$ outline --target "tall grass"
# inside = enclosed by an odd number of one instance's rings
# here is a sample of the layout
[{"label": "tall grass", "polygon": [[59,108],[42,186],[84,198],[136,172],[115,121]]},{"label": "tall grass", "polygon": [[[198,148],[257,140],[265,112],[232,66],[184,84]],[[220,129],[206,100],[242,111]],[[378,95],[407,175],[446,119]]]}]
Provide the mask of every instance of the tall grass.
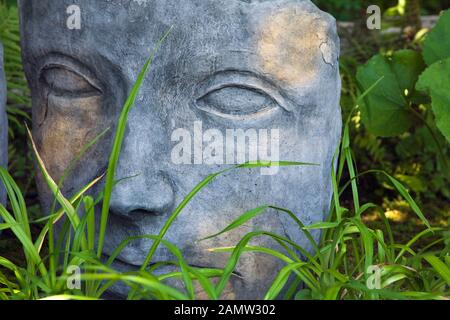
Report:
[{"label": "tall grass", "polygon": [[[163,238],[190,201],[213,181],[229,170],[250,170],[257,167],[313,165],[299,162],[255,162],[243,164],[208,176],[195,187],[177,207],[158,235],[146,235],[131,237],[123,241],[105,262],[101,258],[107,226],[111,193],[116,182],[114,177],[123,139],[128,115],[157,50],[145,64],[124,106],[118,122],[103,191],[96,199],[86,193],[104,177],[100,176],[70,198],[66,198],[48,172],[30,135],[31,143],[41,172],[60,207],[58,211],[36,221],[29,221],[26,204],[20,190],[5,168],[0,168],[0,177],[7,189],[11,211],[0,205],[0,216],[5,221],[0,226],[1,230],[9,229],[21,243],[25,258],[24,265],[18,265],[4,257],[0,257],[0,299],[101,299],[105,292],[119,282],[130,288],[129,299],[195,299],[194,281],[198,283],[210,299],[219,299],[242,255],[249,251],[269,255],[285,264],[264,296],[267,300],[279,298],[295,299],[448,299],[450,282],[449,231],[438,228],[432,228],[406,188],[398,181],[384,171],[357,172],[351,150],[348,121],[345,126],[336,173],[333,168],[333,199],[328,220],[307,227],[288,209],[265,205],[246,212],[221,232],[207,238],[213,238],[236,229],[269,209],[273,209],[287,215],[310,242],[312,252],[285,237],[266,231],[250,232],[233,247],[210,248],[212,252],[231,252],[230,258],[223,269],[203,269],[189,266],[178,248]],[[371,203],[361,204],[357,181],[369,174],[383,175],[408,203],[424,225],[424,230],[405,244],[395,242],[390,225],[382,209]],[[112,269],[113,262],[128,244],[141,239],[154,242],[141,268],[136,271],[122,272]],[[373,230],[364,224],[362,217],[369,210],[376,210],[385,223],[384,230]],[[285,249],[281,252],[268,248],[248,245],[255,237],[268,237]],[[162,245],[175,257],[173,262],[153,262],[154,253]],[[72,276],[68,272],[72,266],[80,267],[82,287],[71,289]],[[353,208],[345,208],[340,200],[343,192],[350,187],[353,197]],[[425,249],[416,251],[414,246],[417,241],[430,236],[434,239]],[[95,237],[96,223],[94,209],[97,205],[102,207],[99,230],[98,242]],[[374,288],[370,285],[374,268],[380,271],[380,288]],[[168,286],[166,279],[181,279],[184,285],[184,291]],[[162,274],[155,272],[164,265],[174,265],[178,271]],[[30,224],[42,224],[41,233],[33,240]],[[311,230],[322,230],[321,241],[317,244],[311,234]],[[55,236],[55,223],[62,224]],[[350,177],[349,181],[343,181],[345,171]],[[43,249],[47,240],[48,255]],[[161,40],[158,48],[170,32],[170,30]],[[84,151],[96,143],[95,139]]]}]

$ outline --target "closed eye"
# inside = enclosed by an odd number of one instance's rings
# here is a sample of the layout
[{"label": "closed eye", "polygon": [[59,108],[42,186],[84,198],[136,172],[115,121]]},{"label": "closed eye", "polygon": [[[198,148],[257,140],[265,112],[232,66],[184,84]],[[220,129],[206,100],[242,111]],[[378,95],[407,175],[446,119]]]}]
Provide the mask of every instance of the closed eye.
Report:
[{"label": "closed eye", "polygon": [[214,90],[197,99],[197,106],[202,110],[224,118],[233,119],[241,119],[264,116],[279,107],[276,101],[267,94],[261,90],[241,85],[228,85]]},{"label": "closed eye", "polygon": [[45,67],[41,72],[41,80],[51,92],[59,96],[76,97],[87,97],[101,95],[102,91],[98,85],[89,77],[84,75],[65,65],[52,64]]},{"label": "closed eye", "polygon": [[215,75],[203,85],[202,92],[196,100],[196,107],[201,110],[215,116],[231,120],[247,120],[256,119],[269,116],[282,108],[289,110],[286,106],[285,101],[280,94],[263,80],[250,73],[245,72],[225,71]]}]

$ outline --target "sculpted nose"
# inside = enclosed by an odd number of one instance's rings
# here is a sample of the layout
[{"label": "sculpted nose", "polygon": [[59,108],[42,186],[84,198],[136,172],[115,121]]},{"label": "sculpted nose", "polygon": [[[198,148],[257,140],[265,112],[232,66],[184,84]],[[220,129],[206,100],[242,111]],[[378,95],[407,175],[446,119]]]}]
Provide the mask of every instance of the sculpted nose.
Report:
[{"label": "sculpted nose", "polygon": [[113,214],[122,216],[132,218],[140,214],[158,216],[166,214],[170,214],[173,209],[175,200],[175,196],[171,180],[165,175],[160,173],[152,177],[137,176],[120,181],[114,188],[110,208]]}]

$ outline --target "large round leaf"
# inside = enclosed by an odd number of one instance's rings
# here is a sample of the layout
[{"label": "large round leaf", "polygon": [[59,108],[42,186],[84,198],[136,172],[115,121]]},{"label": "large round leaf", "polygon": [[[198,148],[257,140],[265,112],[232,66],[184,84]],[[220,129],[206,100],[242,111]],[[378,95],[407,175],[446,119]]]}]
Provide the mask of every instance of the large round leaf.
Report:
[{"label": "large round leaf", "polygon": [[411,50],[402,50],[396,52],[389,56],[378,55],[373,57],[367,64],[359,69],[357,75],[357,79],[363,91],[366,91],[382,78],[380,82],[367,94],[361,107],[362,121],[370,132],[378,136],[386,137],[399,135],[407,131],[411,126],[413,122],[413,117],[409,106],[411,97],[414,97],[415,85],[421,72],[425,69],[425,65],[420,54]]},{"label": "large round leaf", "polygon": [[450,143],[450,58],[445,60],[436,62],[431,66],[421,75],[417,85],[417,90],[421,90],[430,94],[432,99],[432,108],[435,115],[437,126]]},{"label": "large round leaf", "polygon": [[425,62],[430,66],[436,62],[450,57],[450,10],[447,10],[441,17],[436,25],[433,29],[427,36],[423,44],[423,53]]}]

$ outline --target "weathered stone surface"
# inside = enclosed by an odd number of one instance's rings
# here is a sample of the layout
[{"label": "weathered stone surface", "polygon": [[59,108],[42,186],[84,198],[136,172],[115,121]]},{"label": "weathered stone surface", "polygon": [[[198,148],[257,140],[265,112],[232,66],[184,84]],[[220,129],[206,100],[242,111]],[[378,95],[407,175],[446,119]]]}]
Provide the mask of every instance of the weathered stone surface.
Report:
[{"label": "weathered stone surface", "polygon": [[[7,129],[8,129],[6,113],[6,81],[4,73],[3,62],[3,48],[0,42],[0,166],[5,167],[7,166],[8,149],[7,142]],[[6,201],[6,194],[4,188],[0,180],[0,203],[5,205]]]},{"label": "weathered stone surface", "polygon": [[[270,210],[234,232],[203,242],[197,240],[218,232],[247,210],[266,204],[289,208],[307,225],[322,220],[330,205],[332,160],[341,135],[339,57],[339,44],[335,20],[306,0],[252,1],[230,0],[152,0],[142,1],[120,0],[98,1],[84,0],[76,1],[81,10],[81,30],[67,28],[67,9],[74,1],[59,0],[20,1],[25,69],[33,95],[33,132],[43,159],[54,179],[59,180],[67,167],[83,146],[108,127],[114,128],[122,106],[142,67],[163,34],[173,25],[173,30],[161,47],[130,114],[116,178],[127,178],[115,186],[104,253],[107,257],[122,240],[132,235],[157,234],[177,205],[207,175],[231,166],[223,164],[225,153],[234,156],[239,150],[220,150],[220,143],[211,146],[213,140],[226,136],[227,130],[255,130],[263,142],[265,129],[273,139],[279,133],[279,160],[312,162],[319,166],[285,167],[268,174],[259,169],[231,171],[218,178],[189,203],[167,233],[166,239],[180,248],[188,263],[201,267],[224,267],[228,255],[208,252],[209,248],[235,245],[245,233],[256,230],[265,230],[286,236],[306,248],[312,248],[304,235],[287,215]],[[223,297],[227,299],[240,298],[262,298],[282,264],[266,254],[245,254],[235,271],[242,277],[234,277]],[[68,196],[105,171],[114,130],[110,130],[81,160],[63,186],[64,193]],[[115,267],[122,269],[136,268],[143,262],[152,242],[141,240],[123,250]],[[40,177],[38,181],[43,206],[47,211],[53,199]],[[257,237],[250,243],[282,250],[267,237]],[[159,249],[154,261],[166,261],[174,259],[166,249]],[[195,146],[179,147],[190,141]],[[251,151],[244,151],[250,160]],[[93,192],[100,192],[101,184]]]}]

